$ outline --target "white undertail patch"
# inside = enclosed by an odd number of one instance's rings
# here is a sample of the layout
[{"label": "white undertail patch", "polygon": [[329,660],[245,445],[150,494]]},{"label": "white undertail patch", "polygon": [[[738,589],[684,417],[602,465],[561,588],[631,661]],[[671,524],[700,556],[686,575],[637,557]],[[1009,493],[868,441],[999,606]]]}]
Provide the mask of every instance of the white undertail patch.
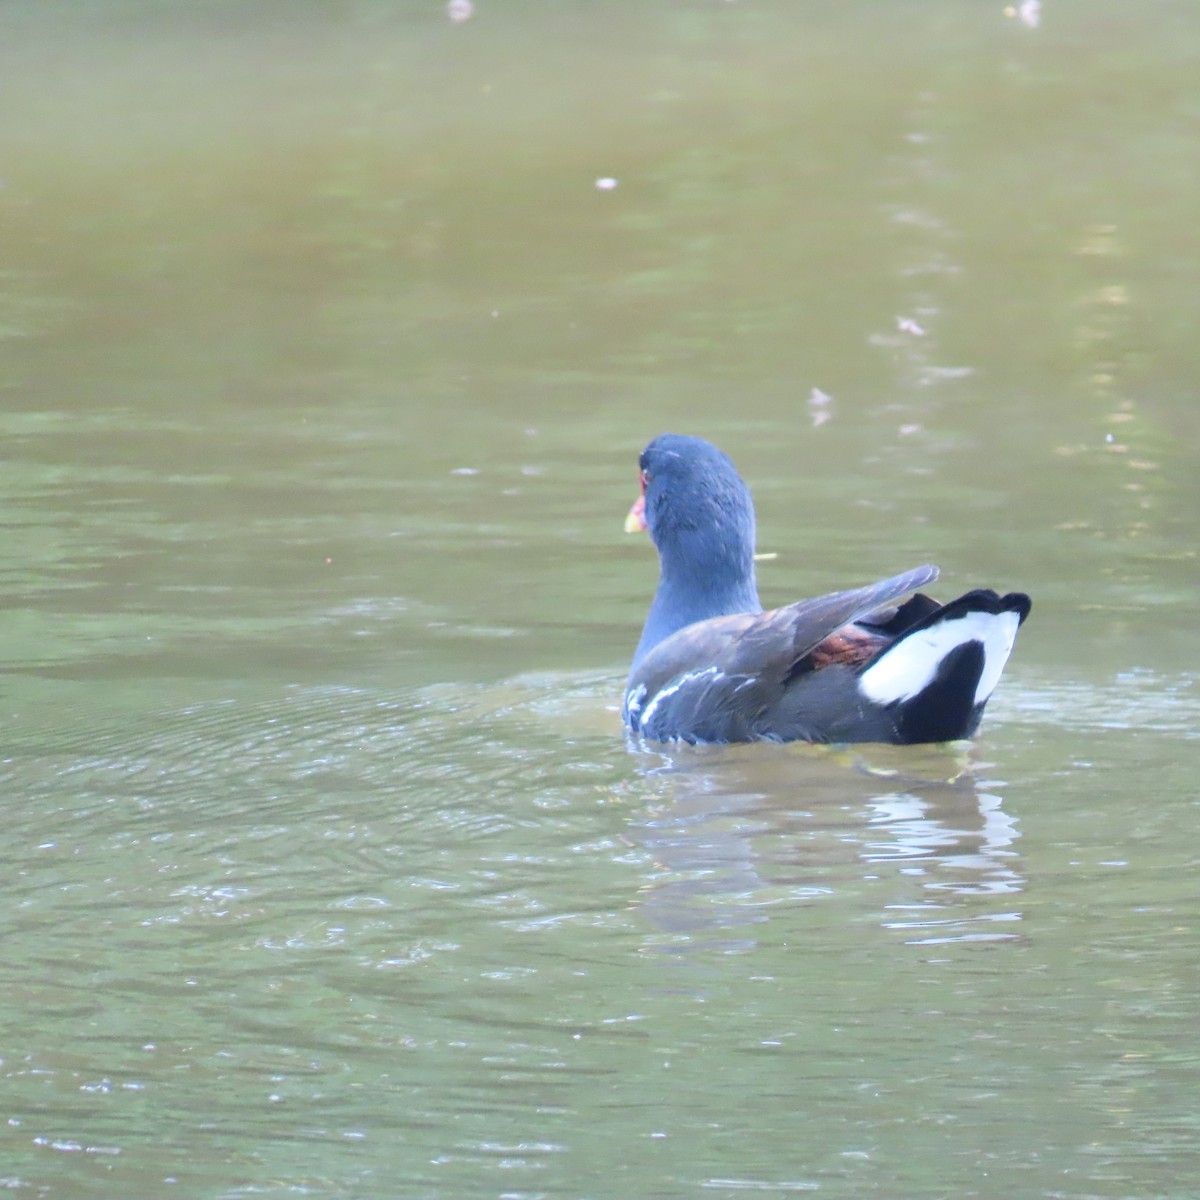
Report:
[{"label": "white undertail patch", "polygon": [[976,705],[986,701],[997,684],[1013,647],[1020,622],[1019,614],[1013,610],[1000,613],[973,612],[937,623],[901,639],[859,678],[858,688],[866,698],[876,703],[888,705],[910,699],[919,694],[933,681],[940,663],[953,649],[972,641],[980,643],[984,652],[984,664],[973,699]]}]

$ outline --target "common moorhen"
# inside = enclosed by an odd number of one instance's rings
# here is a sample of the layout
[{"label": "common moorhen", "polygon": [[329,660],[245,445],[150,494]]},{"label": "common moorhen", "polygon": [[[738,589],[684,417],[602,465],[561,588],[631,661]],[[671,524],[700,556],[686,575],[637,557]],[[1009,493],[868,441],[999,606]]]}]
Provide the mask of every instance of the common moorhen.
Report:
[{"label": "common moorhen", "polygon": [[639,458],[642,495],[630,511],[626,529],[648,529],[660,557],[659,581],[632,663],[622,712],[628,730],[649,740],[700,743],[768,741],[928,743],[967,738],[974,733],[1032,603],[1026,594],[973,589],[944,605],[914,591],[936,579],[939,569],[925,564],[881,581],[763,612],[754,567],[755,519],[751,495],[728,456],[699,437],[663,434],[648,445]]}]

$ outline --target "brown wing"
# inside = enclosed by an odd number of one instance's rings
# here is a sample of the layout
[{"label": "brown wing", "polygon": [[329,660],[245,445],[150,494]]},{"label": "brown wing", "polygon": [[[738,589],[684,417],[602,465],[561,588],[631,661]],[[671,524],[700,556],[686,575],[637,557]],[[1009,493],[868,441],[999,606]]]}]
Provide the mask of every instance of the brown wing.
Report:
[{"label": "brown wing", "polygon": [[716,719],[722,714],[749,714],[773,702],[793,674],[850,655],[861,654],[866,648],[856,631],[842,628],[934,580],[939,572],[933,565],[925,565],[864,587],[833,593],[762,613],[724,616],[690,625],[668,638],[647,655],[629,681],[629,697],[637,696],[647,718],[653,706],[661,738],[671,738],[669,712],[705,713]]},{"label": "brown wing", "polygon": [[804,669],[820,670],[833,665],[858,666],[870,661],[882,648],[890,643],[892,639],[884,635],[871,632],[854,624],[849,624],[836,631],[820,643],[797,663],[797,667]]}]

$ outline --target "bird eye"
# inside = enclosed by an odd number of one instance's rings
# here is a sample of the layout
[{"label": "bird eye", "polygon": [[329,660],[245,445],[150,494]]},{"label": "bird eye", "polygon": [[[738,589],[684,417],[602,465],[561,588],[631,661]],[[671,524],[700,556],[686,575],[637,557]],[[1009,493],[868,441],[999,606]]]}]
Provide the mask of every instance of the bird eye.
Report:
[{"label": "bird eye", "polygon": [[646,469],[642,469],[640,473],[641,477],[641,484],[643,492],[652,480],[652,475],[650,471]]}]

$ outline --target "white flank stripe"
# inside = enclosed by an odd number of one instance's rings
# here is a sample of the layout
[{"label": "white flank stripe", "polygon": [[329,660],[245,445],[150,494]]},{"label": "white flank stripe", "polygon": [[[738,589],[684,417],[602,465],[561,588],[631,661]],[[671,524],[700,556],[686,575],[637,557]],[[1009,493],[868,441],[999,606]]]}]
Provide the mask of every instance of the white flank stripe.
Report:
[{"label": "white flank stripe", "polygon": [[690,683],[706,677],[715,677],[721,674],[717,667],[713,666],[702,671],[689,673],[680,677],[671,684],[656,693],[647,705],[638,722],[640,728],[644,728],[649,724],[655,710],[662,702],[678,692]]},{"label": "white flank stripe", "polygon": [[984,666],[976,689],[974,703],[979,704],[987,699],[996,685],[1013,647],[1019,623],[1018,613],[1012,611],[998,614],[975,612],[960,618],[946,620],[902,639],[860,677],[858,686],[861,693],[869,700],[886,705],[909,699],[917,695],[931,683],[942,660],[957,647],[971,641],[978,641],[984,649]]}]

